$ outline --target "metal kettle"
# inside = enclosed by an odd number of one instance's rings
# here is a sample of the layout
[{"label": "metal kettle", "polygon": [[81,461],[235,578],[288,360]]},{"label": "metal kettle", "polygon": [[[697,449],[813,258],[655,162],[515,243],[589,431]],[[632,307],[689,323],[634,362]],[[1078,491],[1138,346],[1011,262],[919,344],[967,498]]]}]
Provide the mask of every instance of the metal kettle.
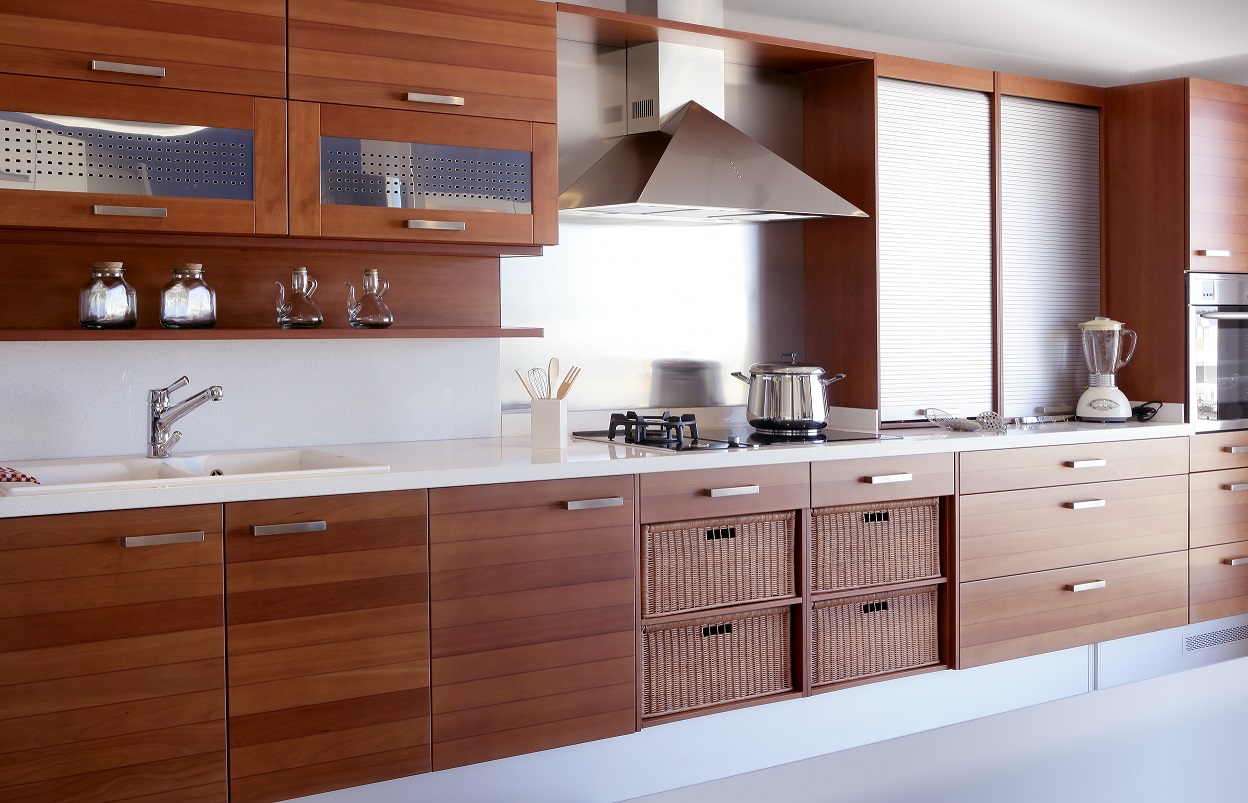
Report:
[{"label": "metal kettle", "polygon": [[797,353],[783,353],[778,363],[756,363],[749,368],[749,377],[738,371],[731,375],[750,385],[746,410],[748,423],[762,433],[784,435],[814,435],[826,425],[827,405],[824,387],[845,377],[843,373],[827,377],[823,368],[813,364],[797,362]]}]

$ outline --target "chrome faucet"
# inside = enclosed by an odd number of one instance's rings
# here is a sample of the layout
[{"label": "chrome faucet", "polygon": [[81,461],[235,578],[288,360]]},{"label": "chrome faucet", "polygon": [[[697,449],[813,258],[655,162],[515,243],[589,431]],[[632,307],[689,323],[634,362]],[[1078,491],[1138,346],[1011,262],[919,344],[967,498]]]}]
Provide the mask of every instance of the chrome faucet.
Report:
[{"label": "chrome faucet", "polygon": [[218,401],[224,396],[221,386],[211,386],[173,406],[169,405],[169,394],[186,386],[189,382],[188,377],[182,376],[167,388],[149,390],[150,425],[149,430],[148,457],[165,459],[181,437],[180,431],[169,431],[172,424],[182,417],[209,401]]}]

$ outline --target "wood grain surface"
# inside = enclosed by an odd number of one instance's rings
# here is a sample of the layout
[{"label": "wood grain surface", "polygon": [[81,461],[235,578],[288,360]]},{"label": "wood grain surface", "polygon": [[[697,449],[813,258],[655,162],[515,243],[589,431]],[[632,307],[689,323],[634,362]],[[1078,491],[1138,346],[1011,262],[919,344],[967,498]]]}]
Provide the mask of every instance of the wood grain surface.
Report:
[{"label": "wood grain surface", "polygon": [[[429,770],[429,724],[427,498],[422,490],[227,504],[226,509],[226,616],[229,639],[230,741],[230,797],[232,801],[275,801],[420,773]],[[325,521],[325,531],[254,536],[252,526]]]},{"label": "wood grain surface", "polygon": [[[225,644],[222,612],[221,509],[216,505],[0,519],[0,800],[98,803],[149,799],[223,802],[226,798]],[[120,540],[126,536],[203,531],[204,541],[126,548]]]},{"label": "wood grain surface", "polygon": [[1248,558],[1248,545],[1241,542],[1190,550],[1190,619],[1192,623],[1212,620],[1248,612],[1248,564],[1230,565],[1229,560]]},{"label": "wood grain surface", "polygon": [[[437,770],[632,732],[636,727],[635,571],[632,476],[439,489],[431,490],[431,601],[433,765]],[[566,501],[619,497],[619,506],[577,510],[563,509]]]},{"label": "wood grain surface", "polygon": [[[1178,474],[1186,474],[1188,469],[1188,437],[990,450],[963,453],[959,458],[959,491],[964,494]],[[1104,465],[1078,465],[1099,459]]]},{"label": "wood grain surface", "polygon": [[[1248,271],[1248,158],[1248,87],[1188,78],[1190,118],[1189,129],[1190,210],[1190,269],[1200,271]],[[1232,252],[1230,257],[1201,256],[1197,252],[1202,249],[1227,250]]]},{"label": "wood grain surface", "polygon": [[[641,474],[639,478],[641,524],[800,509],[810,507],[810,466],[806,463],[784,464]],[[758,486],[758,492],[738,495],[711,496],[713,490],[740,488]]]},{"label": "wood grain surface", "polygon": [[1189,475],[1190,513],[1190,548],[1197,548],[1243,541],[1248,541],[1248,468],[1196,473]]},{"label": "wood grain surface", "polygon": [[[813,507],[881,502],[902,499],[952,495],[954,491],[954,456],[950,454],[931,454],[845,460],[816,461],[811,463],[811,503]],[[900,475],[911,475],[912,479],[893,482],[870,483],[872,477],[880,478]]]}]

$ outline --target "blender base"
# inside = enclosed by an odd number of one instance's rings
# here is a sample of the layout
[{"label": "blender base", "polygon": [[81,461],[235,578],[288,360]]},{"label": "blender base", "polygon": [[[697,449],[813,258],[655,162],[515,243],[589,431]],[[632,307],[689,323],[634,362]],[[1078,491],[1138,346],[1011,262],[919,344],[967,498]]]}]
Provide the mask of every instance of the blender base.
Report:
[{"label": "blender base", "polygon": [[1106,423],[1124,423],[1132,417],[1132,409],[1129,401],[1121,391],[1112,387],[1090,387],[1083,392],[1076,407],[1075,414],[1082,421]]}]

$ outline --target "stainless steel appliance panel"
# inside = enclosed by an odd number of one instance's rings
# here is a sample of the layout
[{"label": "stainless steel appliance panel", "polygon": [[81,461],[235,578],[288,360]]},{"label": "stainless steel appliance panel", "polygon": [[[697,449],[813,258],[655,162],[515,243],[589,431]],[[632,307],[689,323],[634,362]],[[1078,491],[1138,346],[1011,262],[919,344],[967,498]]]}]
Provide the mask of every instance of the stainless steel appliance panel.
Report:
[{"label": "stainless steel appliance panel", "polygon": [[1248,274],[1188,273],[1188,340],[1187,347],[1188,401],[1189,419],[1201,430],[1248,428]]}]

